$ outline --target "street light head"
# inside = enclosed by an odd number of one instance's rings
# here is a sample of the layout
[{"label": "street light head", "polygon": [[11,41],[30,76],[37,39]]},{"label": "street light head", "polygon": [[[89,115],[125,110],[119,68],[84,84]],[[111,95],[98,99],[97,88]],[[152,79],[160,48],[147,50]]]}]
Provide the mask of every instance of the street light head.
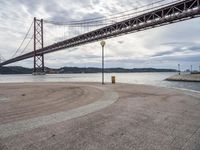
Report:
[{"label": "street light head", "polygon": [[105,41],[101,41],[100,43],[102,47],[104,47],[106,43]]}]

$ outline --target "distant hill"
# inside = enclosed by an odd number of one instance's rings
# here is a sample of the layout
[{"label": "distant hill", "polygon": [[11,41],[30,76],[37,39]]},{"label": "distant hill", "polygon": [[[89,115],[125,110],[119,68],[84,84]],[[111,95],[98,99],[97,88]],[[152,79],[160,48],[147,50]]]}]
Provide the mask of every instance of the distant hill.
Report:
[{"label": "distant hill", "polygon": [[0,67],[0,74],[32,74],[33,69],[21,67],[19,66],[11,66],[9,67]]},{"label": "distant hill", "polygon": [[[175,72],[178,70],[172,69],[163,69],[147,68],[135,68],[131,69],[119,68],[106,68],[105,71],[107,73],[121,73],[136,72]],[[61,73],[100,73],[102,71],[101,68],[86,68],[70,67],[62,67],[64,68],[60,68],[59,71]]]},{"label": "distant hill", "polygon": [[[90,67],[88,68],[70,67],[63,67],[59,69],[45,68],[45,71],[48,75],[48,73],[52,74],[57,73],[55,74],[61,73],[59,74],[70,73],[99,73],[101,72],[101,68]],[[165,69],[147,68],[135,68],[131,69],[119,68],[106,68],[105,71],[105,73],[121,73],[145,72],[175,72],[178,70],[172,69]],[[18,66],[13,66],[9,67],[0,67],[0,74],[32,74],[33,69],[29,68],[26,68]]]}]

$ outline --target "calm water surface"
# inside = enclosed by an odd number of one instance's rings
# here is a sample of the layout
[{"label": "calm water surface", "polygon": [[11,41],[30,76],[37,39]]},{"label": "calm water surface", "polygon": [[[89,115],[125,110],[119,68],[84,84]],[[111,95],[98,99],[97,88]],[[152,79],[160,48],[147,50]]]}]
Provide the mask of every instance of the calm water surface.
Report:
[{"label": "calm water surface", "polygon": [[[111,81],[111,76],[116,76],[116,81],[121,83],[138,84],[144,84],[160,86],[165,87],[181,88],[186,89],[200,91],[200,83],[190,82],[185,82],[165,81],[166,77],[167,78],[177,73],[108,73],[110,74],[105,74],[105,79],[106,83]],[[95,74],[64,74],[46,75],[42,76],[24,75],[0,75],[0,83],[13,83],[34,82],[101,82],[101,73],[97,73]]]}]

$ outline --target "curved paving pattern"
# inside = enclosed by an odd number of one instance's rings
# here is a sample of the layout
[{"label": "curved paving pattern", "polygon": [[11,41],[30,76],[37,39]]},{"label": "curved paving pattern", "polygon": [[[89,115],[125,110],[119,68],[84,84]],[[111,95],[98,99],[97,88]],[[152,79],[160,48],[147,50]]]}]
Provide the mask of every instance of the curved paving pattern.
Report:
[{"label": "curved paving pattern", "polygon": [[2,97],[0,100],[0,123],[3,124],[33,118],[40,116],[44,116],[62,111],[67,111],[93,102],[98,100],[102,95],[103,91],[96,88],[83,86],[70,85],[66,86],[65,84],[54,84],[50,85],[46,84],[37,84],[33,85],[29,84],[17,84],[9,85],[3,84],[0,88],[0,96]]},{"label": "curved paving pattern", "polygon": [[[118,97],[118,95],[117,93],[113,91],[108,89],[108,90],[102,92],[102,94],[101,98],[90,104],[85,105],[80,107],[69,110],[51,114],[52,115],[41,116],[34,118],[31,119],[14,122],[0,125],[0,137],[7,137],[11,135],[13,135],[29,130],[40,127],[41,126],[53,124],[72,119],[86,115],[93,112],[97,111],[106,107],[117,101]],[[98,89],[99,88],[94,86],[91,88],[95,89],[94,88]],[[72,91],[74,95],[74,90]],[[73,87],[73,89],[76,89],[76,88]]]}]

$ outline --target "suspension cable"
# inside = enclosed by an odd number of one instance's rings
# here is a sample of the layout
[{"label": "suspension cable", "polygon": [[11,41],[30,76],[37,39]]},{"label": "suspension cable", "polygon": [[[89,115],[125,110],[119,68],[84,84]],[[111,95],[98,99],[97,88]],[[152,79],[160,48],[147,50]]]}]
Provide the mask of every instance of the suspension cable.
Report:
[{"label": "suspension cable", "polygon": [[24,48],[20,54],[20,55],[24,53],[27,48],[32,40],[33,40],[34,35],[32,35],[32,36]]},{"label": "suspension cable", "polygon": [[16,51],[12,56],[11,58],[14,58],[18,52],[21,48],[25,41],[28,35],[29,34],[34,22],[33,20],[24,38],[19,46]]},{"label": "suspension cable", "polygon": [[6,60],[2,55],[1,53],[0,55],[0,59],[1,61],[5,61]]},{"label": "suspension cable", "polygon": [[[90,19],[75,21],[65,22],[61,22],[49,20],[43,20],[47,23],[50,23],[56,25],[78,25],[91,23],[95,23],[99,22],[102,23],[102,21],[112,21],[120,18],[124,18],[125,16],[129,16],[135,14],[136,14],[147,11],[157,8],[164,6],[180,1],[183,1],[181,0],[174,0],[176,1],[166,3],[161,5],[150,8],[144,9],[145,10],[135,11],[135,9],[128,10],[123,12],[121,12],[117,14],[110,15],[106,18],[107,17],[101,17]],[[167,0],[158,0],[160,1],[156,1],[156,2],[145,5],[142,6],[137,8],[138,9],[139,9],[149,6],[160,3],[165,1]],[[134,10],[135,12],[127,14],[124,14],[124,13],[133,11]],[[125,15],[122,15],[123,14]]]}]

